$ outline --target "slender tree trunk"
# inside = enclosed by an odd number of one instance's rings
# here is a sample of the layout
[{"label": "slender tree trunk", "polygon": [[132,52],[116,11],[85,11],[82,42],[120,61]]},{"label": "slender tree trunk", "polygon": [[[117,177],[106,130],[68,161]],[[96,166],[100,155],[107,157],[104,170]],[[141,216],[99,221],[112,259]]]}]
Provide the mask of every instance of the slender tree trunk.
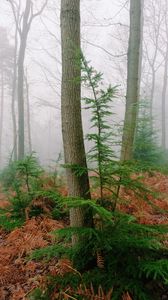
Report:
[{"label": "slender tree trunk", "polygon": [[25,144],[24,119],[24,61],[26,48],[26,44],[29,30],[30,29],[29,18],[31,10],[31,2],[32,1],[28,0],[26,2],[26,6],[25,11],[23,17],[23,25],[22,32],[20,36],[20,45],[18,59],[18,110],[18,160],[23,159],[25,152]]},{"label": "slender tree trunk", "polygon": [[24,68],[23,63],[24,65],[24,59],[25,47],[22,46],[24,45],[21,45],[19,54],[18,67],[18,158],[19,160],[23,159],[24,155],[24,115],[24,96],[23,87],[24,79],[23,81],[24,75]]},{"label": "slender tree trunk", "polygon": [[42,14],[43,11],[47,4],[48,0],[45,0],[40,9],[35,13],[33,11],[33,7],[34,5],[32,0],[26,0],[25,5],[25,9],[23,13],[19,13],[21,12],[21,0],[19,0],[19,2],[17,6],[14,0],[8,0],[11,6],[16,26],[18,34],[19,34],[20,38],[20,44],[17,63],[18,67],[18,81],[17,85],[18,111],[18,160],[23,159],[25,153],[24,128],[24,63],[26,47],[27,39],[28,35],[33,19]]},{"label": "slender tree trunk", "polygon": [[154,64],[152,67],[152,84],[151,88],[150,103],[150,117],[152,121],[153,113],[153,108],[154,96],[155,92],[156,76],[156,72],[154,68]]},{"label": "slender tree trunk", "polygon": [[141,30],[140,34],[141,34],[140,40],[139,55],[139,73],[138,77],[139,81],[138,85],[139,91],[138,93],[140,97],[141,90],[141,86],[142,74],[142,69],[143,53],[143,40],[144,34],[143,30],[144,26],[144,10],[143,12],[144,6],[144,0],[141,0],[141,23],[140,27],[141,26],[140,30]]},{"label": "slender tree trunk", "polygon": [[[153,126],[153,119],[152,121],[153,115],[153,108],[155,91],[156,79],[156,74],[161,65],[157,67],[156,65],[159,48],[159,40],[161,33],[161,29],[163,20],[161,11],[162,11],[161,5],[161,1],[158,1],[159,5],[158,9],[157,7],[157,13],[156,10],[155,3],[153,3],[152,7],[152,13],[151,17],[153,18],[152,24],[153,23],[153,29],[152,35],[150,32],[151,37],[151,41],[153,45],[153,53],[152,58],[150,53],[151,51],[151,46],[147,52],[147,57],[149,65],[151,69],[152,76],[151,80],[151,84],[150,103],[150,109],[151,127],[152,130]],[[155,1],[153,2],[158,2],[156,1]]]},{"label": "slender tree trunk", "polygon": [[31,122],[30,107],[29,89],[29,85],[28,80],[26,74],[25,76],[25,82],[26,92],[26,96],[27,112],[27,122],[28,138],[29,152],[31,155],[32,151],[32,147],[31,132]]},{"label": "slender tree trunk", "polygon": [[141,14],[141,4],[142,6],[141,0],[137,1],[131,0],[130,7],[130,27],[129,46],[128,51],[127,74],[127,88],[126,103],[126,107],[124,125],[122,142],[121,157],[121,161],[127,160],[131,160],[133,157],[133,148],[134,138],[136,126],[136,122],[138,109],[139,91],[139,78],[140,56],[141,34],[141,28],[142,30],[141,21],[142,21]]},{"label": "slender tree trunk", "polygon": [[168,80],[168,43],[167,41],[166,52],[164,68],[164,78],[163,82],[162,97],[162,145],[163,149],[166,149],[166,95]]},{"label": "slender tree trunk", "polygon": [[[142,69],[143,53],[143,36],[144,18],[143,7],[144,9],[144,0],[141,0],[141,30],[140,28],[141,32],[141,35],[139,51],[139,66],[138,83],[138,89],[137,94],[138,92],[138,98],[139,96],[138,101],[139,99],[140,98],[141,100],[141,91],[142,75]],[[136,136],[138,127],[138,118],[140,107],[139,108],[139,104],[138,102],[137,109],[136,126],[134,136]]]},{"label": "slender tree trunk", "polygon": [[[89,185],[84,144],[81,114],[81,88],[80,79],[81,75],[80,64],[80,0],[61,0],[61,29],[62,51],[62,77],[61,100],[62,130],[64,150],[65,164],[75,165],[86,170],[81,176],[77,176],[71,168],[66,168],[68,190],[69,196],[77,197],[90,198]],[[75,209],[71,209],[70,216],[71,226],[81,226],[85,225],[85,221],[84,210],[79,208]]]},{"label": "slender tree trunk", "polygon": [[4,108],[4,77],[3,70],[2,68],[1,75],[1,97],[0,112],[0,167],[1,169],[2,159],[2,140],[3,128],[3,124]]},{"label": "slender tree trunk", "polygon": [[163,149],[166,149],[166,97],[168,81],[168,23],[167,14],[168,4],[166,0],[165,2],[165,21],[166,33],[165,31],[166,37],[166,52],[164,55],[164,76],[163,80],[162,97],[162,134],[162,145]]},{"label": "slender tree trunk", "polygon": [[17,33],[17,29],[16,27],[15,34],[15,42],[14,55],[13,72],[12,92],[12,99],[11,108],[12,114],[13,132],[13,152],[14,160],[17,160],[17,130],[16,117],[15,108],[16,94],[17,76],[17,48],[18,44]]}]

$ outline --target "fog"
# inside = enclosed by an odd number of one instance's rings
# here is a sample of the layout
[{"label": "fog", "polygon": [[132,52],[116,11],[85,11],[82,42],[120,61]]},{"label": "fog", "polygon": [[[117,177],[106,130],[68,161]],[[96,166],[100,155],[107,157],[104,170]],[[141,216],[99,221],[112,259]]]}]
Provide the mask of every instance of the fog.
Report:
[{"label": "fog", "polygon": [[[61,81],[61,61],[60,38],[60,1],[56,1],[48,0],[47,4],[42,13],[33,20],[28,35],[24,66],[29,88],[30,117],[31,137],[32,150],[36,152],[42,163],[46,167],[52,164],[62,150],[61,123],[61,101],[60,97]],[[86,58],[95,69],[103,73],[104,85],[112,84],[112,86],[118,86],[117,98],[113,102],[114,121],[121,125],[124,118],[124,111],[125,107],[127,54],[129,30],[129,1],[121,0],[81,0],[81,20],[82,48]],[[154,124],[158,134],[158,140],[160,144],[161,116],[161,101],[163,85],[167,43],[168,43],[166,31],[165,14],[164,0],[150,0],[145,2],[144,15],[144,28],[143,39],[141,89],[140,94],[143,99],[153,100],[153,114]],[[1,145],[1,168],[7,163],[13,152],[13,129],[11,112],[12,74],[4,83],[4,107],[3,120],[1,120],[2,134]],[[16,27],[10,1],[1,0],[0,5],[0,53],[4,49],[3,34],[4,29],[10,46],[14,46],[15,29]],[[29,150],[27,112],[25,104],[25,149],[28,154]],[[89,130],[90,126],[88,113],[83,108],[83,121],[85,135]],[[39,10],[43,4],[41,0],[33,0],[34,12]],[[25,9],[25,1],[21,0],[20,17]],[[84,88],[81,93],[84,95],[89,92]],[[17,103],[15,99],[15,110],[17,116]],[[15,0],[14,3],[19,3],[19,0]],[[3,109],[1,100],[1,110]],[[26,100],[26,91],[24,95]]]}]

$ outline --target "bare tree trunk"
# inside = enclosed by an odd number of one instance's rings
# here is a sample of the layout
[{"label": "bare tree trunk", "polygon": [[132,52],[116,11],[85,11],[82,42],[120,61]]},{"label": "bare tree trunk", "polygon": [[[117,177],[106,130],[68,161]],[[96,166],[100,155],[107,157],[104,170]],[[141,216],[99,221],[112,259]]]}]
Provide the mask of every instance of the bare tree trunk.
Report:
[{"label": "bare tree trunk", "polygon": [[[147,19],[150,23],[149,30],[149,36],[145,44],[146,46],[146,55],[151,71],[151,82],[150,103],[150,111],[151,125],[151,129],[153,126],[153,119],[152,121],[153,113],[153,108],[155,91],[157,70],[158,71],[162,64],[157,65],[157,61],[159,49],[159,44],[161,35],[161,31],[163,23],[162,6],[162,1],[158,1],[154,0],[155,1],[150,1],[145,4],[147,4],[146,9],[148,9],[147,15],[148,15]],[[151,51],[151,44],[152,42],[153,51]],[[149,43],[149,48],[148,50],[147,43]],[[150,42],[148,42],[148,39],[149,39]]]},{"label": "bare tree trunk", "polygon": [[12,114],[13,132],[13,152],[14,160],[17,160],[17,130],[16,117],[15,108],[16,94],[17,76],[17,48],[18,44],[17,33],[17,29],[16,27],[15,34],[14,58],[13,69],[13,74],[12,91],[12,99],[11,108]]},{"label": "bare tree trunk", "polygon": [[[86,198],[90,198],[89,185],[84,144],[81,114],[81,86],[80,79],[81,75],[80,64],[80,0],[61,0],[61,29],[62,51],[62,80],[61,99],[62,129],[64,150],[65,164],[75,165],[85,170],[83,174],[78,177],[71,168],[66,168],[68,190],[69,196]],[[84,209],[77,208],[71,209],[70,216],[71,226],[81,226],[85,225]],[[91,220],[87,220],[88,223]]]},{"label": "bare tree trunk", "polygon": [[4,77],[3,70],[2,68],[1,75],[1,98],[0,113],[0,166],[1,168],[2,160],[2,140],[3,128],[3,124],[4,108]]},{"label": "bare tree trunk", "polygon": [[28,22],[31,9],[31,2],[32,1],[28,0],[26,2],[26,6],[25,11],[23,17],[23,26],[22,31],[20,37],[20,45],[18,59],[18,110],[18,160],[23,159],[25,152],[25,143],[24,141],[25,139],[24,134],[25,136],[24,127],[24,62],[26,47],[27,38],[30,26],[29,22]]},{"label": "bare tree trunk", "polygon": [[18,19],[17,16],[19,16],[18,10],[20,13],[21,4],[21,0],[20,0],[18,4],[12,0],[8,0],[11,6],[16,26],[18,32],[20,37],[20,44],[17,63],[18,67],[18,82],[17,86],[18,102],[18,160],[23,159],[25,153],[24,122],[24,63],[26,48],[27,39],[28,35],[33,19],[40,15],[43,11],[47,4],[47,0],[44,1],[43,4],[39,10],[35,13],[33,11],[33,1],[29,0],[26,0],[26,6],[24,11],[20,16]]},{"label": "bare tree trunk", "polygon": [[166,149],[166,98],[167,84],[168,68],[168,52],[167,52],[165,64],[164,77],[163,87],[162,94],[162,145],[163,149]]},{"label": "bare tree trunk", "polygon": [[25,75],[25,82],[26,92],[26,96],[27,112],[27,122],[28,138],[29,152],[31,155],[32,151],[32,147],[31,132],[31,122],[30,107],[29,89],[29,85],[27,77],[27,75]]},{"label": "bare tree trunk", "polygon": [[151,88],[150,103],[150,117],[152,121],[153,113],[153,104],[155,91],[156,77],[156,72],[154,68],[154,67],[153,65],[151,69],[152,71],[152,84]]},{"label": "bare tree trunk", "polygon": [[164,76],[163,80],[162,97],[162,131],[161,133],[162,137],[162,141],[161,139],[163,149],[166,149],[166,96],[168,81],[168,18],[167,13],[168,5],[167,0],[165,2],[165,16],[164,14],[165,22],[165,39],[166,51],[161,50],[162,55],[163,53],[164,59]]},{"label": "bare tree trunk", "polygon": [[141,86],[142,74],[142,68],[143,52],[143,42],[144,34],[143,30],[144,26],[144,0],[141,0],[141,23],[140,27],[141,26],[140,30],[141,30],[140,34],[141,34],[140,40],[139,55],[139,73],[138,77],[139,81],[138,85],[139,91],[138,93],[140,97],[141,90]]},{"label": "bare tree trunk", "polygon": [[141,0],[137,1],[131,0],[130,7],[130,27],[129,46],[128,51],[127,74],[127,88],[126,103],[126,107],[124,125],[122,142],[121,157],[121,161],[127,160],[131,160],[133,156],[133,148],[134,138],[136,126],[137,113],[138,109],[139,91],[139,80],[140,56],[141,34],[141,28],[142,30],[141,21],[142,21],[141,14],[141,4],[142,6]]}]

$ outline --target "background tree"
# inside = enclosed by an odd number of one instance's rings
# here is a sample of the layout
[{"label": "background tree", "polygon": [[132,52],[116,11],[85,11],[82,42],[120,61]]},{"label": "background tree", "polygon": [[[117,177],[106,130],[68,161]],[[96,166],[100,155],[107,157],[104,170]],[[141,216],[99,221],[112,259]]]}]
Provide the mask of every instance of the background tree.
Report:
[{"label": "background tree", "polygon": [[134,159],[139,162],[143,165],[149,167],[151,167],[159,165],[159,157],[161,157],[161,152],[157,144],[157,135],[154,131],[151,125],[151,116],[150,114],[151,104],[150,100],[144,99],[139,101],[137,125],[134,143]]},{"label": "background tree", "polygon": [[26,102],[26,107],[27,123],[28,139],[28,151],[30,155],[32,152],[32,146],[31,129],[31,118],[30,105],[30,101],[29,88],[30,90],[28,79],[28,75],[26,71],[25,72],[24,78],[25,86]]},{"label": "background tree", "polygon": [[2,153],[2,138],[3,134],[4,118],[4,105],[6,89],[5,90],[6,86],[10,87],[12,75],[12,64],[13,52],[13,48],[10,44],[8,38],[6,29],[2,28],[0,28],[0,85],[1,89],[0,100],[0,165],[1,167]]},{"label": "background tree", "polygon": [[135,131],[136,127],[137,111],[137,107],[139,96],[139,80],[140,56],[141,34],[142,27],[141,24],[142,20],[141,16],[142,6],[142,1],[137,1],[131,0],[130,5],[130,27],[129,46],[128,51],[127,74],[127,84],[126,103],[126,107],[124,125],[122,143],[121,156],[121,160],[128,160],[132,159],[133,155],[133,147]]},{"label": "background tree", "polygon": [[[145,58],[148,62],[149,66],[148,74],[151,78],[150,104],[150,113],[152,119],[153,113],[153,105],[155,92],[156,84],[156,78],[157,72],[161,66],[160,61],[158,61],[160,37],[163,21],[163,17],[162,10],[161,1],[155,1],[151,0],[146,7],[146,24],[147,30],[146,35],[147,37],[145,42],[144,40],[144,54]],[[151,44],[152,46],[153,51],[151,51]]]},{"label": "background tree", "polygon": [[13,71],[12,90],[12,98],[11,107],[12,115],[13,133],[13,155],[13,159],[16,160],[17,160],[18,154],[18,144],[17,121],[16,108],[17,90],[17,63],[18,45],[19,40],[18,37],[18,31],[20,19],[21,7],[21,0],[19,0],[18,3],[16,1],[15,4],[17,8],[15,14],[15,23],[14,40],[14,44],[13,63]]},{"label": "background tree", "polygon": [[[166,0],[163,7],[164,11],[164,22],[165,27],[163,33],[163,42],[162,47],[159,47],[159,52],[161,52],[163,59],[163,69],[164,67],[163,73],[163,77],[162,96],[162,101],[161,106],[162,104],[161,123],[161,144],[163,149],[165,150],[166,148],[166,96],[168,81],[168,5]],[[165,45],[164,47],[163,49],[163,45]]]},{"label": "background tree", "polygon": [[[12,89],[12,97],[11,108],[12,114],[13,132],[13,156],[14,160],[17,160],[17,148],[18,150],[17,143],[17,121],[15,105],[16,103],[17,85],[17,53],[18,43],[17,26],[15,29],[14,43],[14,47],[13,64],[13,72]],[[17,18],[18,20],[18,15]],[[19,14],[19,11],[18,12]]]},{"label": "background tree", "polygon": [[[80,0],[61,0],[61,30],[62,52],[62,77],[61,100],[62,130],[65,162],[69,166],[66,171],[68,190],[69,196],[86,198],[90,198],[88,174],[87,171],[85,151],[83,138],[83,134],[81,114],[81,84],[80,80],[81,76],[80,57]],[[73,208],[70,212],[70,216],[71,226],[83,226],[85,223],[85,218],[83,209],[79,208]],[[83,170],[79,175],[73,170],[73,166],[76,166],[82,170]]]},{"label": "background tree", "polygon": [[9,0],[11,6],[15,21],[16,26],[19,34],[20,42],[18,53],[18,58],[17,62],[18,70],[17,75],[18,73],[18,84],[17,88],[18,102],[18,159],[23,159],[25,152],[25,140],[24,136],[25,134],[24,129],[25,125],[24,116],[24,63],[28,36],[31,26],[32,22],[37,16],[41,15],[47,3],[47,0],[44,3],[39,10],[40,11],[34,12],[33,7],[34,6],[32,1],[30,0],[26,0],[26,4],[23,12],[20,16],[18,22],[17,15],[18,8],[20,11],[20,7],[21,3],[19,0],[19,5],[16,1]]}]

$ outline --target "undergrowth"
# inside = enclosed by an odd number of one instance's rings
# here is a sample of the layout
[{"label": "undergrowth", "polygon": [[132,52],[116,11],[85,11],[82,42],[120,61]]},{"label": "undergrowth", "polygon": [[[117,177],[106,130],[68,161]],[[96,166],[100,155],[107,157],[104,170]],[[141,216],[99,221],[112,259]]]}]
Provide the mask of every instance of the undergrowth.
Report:
[{"label": "undergrowth", "polygon": [[[60,291],[68,289],[69,285],[73,290],[73,294],[81,283],[88,287],[92,283],[96,292],[101,284],[103,290],[108,291],[113,288],[112,299],[122,299],[122,295],[127,291],[133,299],[138,300],[157,299],[157,290],[160,286],[164,289],[168,284],[168,250],[164,244],[168,230],[168,226],[151,226],[138,224],[135,218],[131,216],[117,212],[111,212],[92,201],[88,201],[80,199],[67,199],[65,201],[68,207],[83,207],[81,206],[91,207],[93,211],[95,226],[94,228],[65,228],[55,232],[57,238],[57,244],[46,249],[41,249],[36,251],[32,254],[31,258],[35,259],[57,257],[67,257],[74,263],[70,273],[59,275],[60,270],[57,271],[56,276],[54,276],[49,285],[52,291],[56,289]],[[71,238],[74,234],[85,237],[73,247],[71,244]],[[82,299],[77,294],[75,299]]]},{"label": "undergrowth", "polygon": [[[94,97],[84,98],[87,108],[91,109],[92,116],[91,122],[95,132],[87,135],[88,140],[93,144],[88,155],[89,161],[96,167],[91,169],[96,176],[92,176],[100,193],[99,200],[86,200],[79,198],[63,198],[56,190],[56,184],[57,172],[54,176],[54,188],[46,190],[47,179],[34,154],[26,157],[21,161],[11,162],[1,175],[1,181],[9,196],[11,207],[0,211],[0,225],[9,231],[18,226],[22,225],[25,219],[44,213],[55,219],[65,219],[70,208],[80,208],[85,210],[92,211],[94,226],[85,228],[68,227],[53,232],[53,244],[35,251],[31,254],[30,259],[37,260],[43,260],[44,264],[53,258],[59,260],[38,288],[28,295],[30,299],[66,299],[123,300],[127,299],[142,300],[158,300],[158,291],[165,291],[168,286],[168,251],[166,240],[168,233],[168,226],[143,225],[138,223],[135,217],[117,211],[117,202],[120,198],[120,190],[121,186],[134,192],[134,194],[151,204],[147,196],[152,192],[140,182],[141,176],[132,176],[148,167],[146,160],[142,163],[136,162],[122,162],[118,161],[113,150],[114,140],[113,132],[107,122],[112,115],[109,111],[111,107],[111,102],[115,95],[115,88],[109,87],[105,91],[100,88],[102,75],[89,66],[86,60],[82,57],[83,80],[86,86],[91,88]],[[69,165],[78,176],[87,171],[75,165]],[[75,235],[78,242],[72,245],[71,241]],[[142,154],[139,147],[136,153]],[[153,166],[148,169],[153,173]]]},{"label": "undergrowth", "polygon": [[158,139],[158,133],[157,131],[153,129],[152,122],[150,114],[150,103],[146,100],[141,100],[139,104],[138,111],[139,109],[138,114],[137,125],[134,143],[133,155],[137,165],[144,171],[152,170],[157,171],[168,174],[168,167],[167,150],[165,150],[161,147],[159,146]]},{"label": "undergrowth", "polygon": [[1,209],[0,214],[0,225],[5,229],[11,230],[20,225],[22,225],[25,220],[32,217],[43,213],[48,215],[55,219],[59,219],[65,217],[67,214],[65,210],[60,205],[61,194],[54,189],[48,188],[46,191],[46,180],[44,171],[41,167],[34,153],[30,155],[26,156],[23,160],[11,162],[9,164],[2,172],[0,176],[0,181],[2,185],[3,190],[6,194],[8,198],[9,202],[9,208]]},{"label": "undergrowth", "polygon": [[[106,89],[102,89],[102,73],[98,72],[92,67],[91,68],[82,53],[81,55],[82,81],[85,87],[89,89],[91,93],[89,97],[84,97],[83,100],[85,103],[85,108],[91,112],[91,118],[90,120],[92,132],[87,134],[86,138],[91,145],[90,149],[87,155],[88,164],[90,165],[89,170],[92,174],[91,179],[92,186],[97,190],[99,190],[100,197],[99,198],[99,202],[102,206],[107,207],[115,211],[117,203],[120,198],[120,190],[121,186],[127,189],[133,190],[135,194],[147,201],[147,194],[151,193],[151,191],[141,183],[138,176],[133,178],[131,175],[142,171],[142,164],[138,164],[133,161],[126,161],[122,162],[118,159],[114,150],[119,143],[114,130],[114,122],[113,118],[114,114],[112,111],[112,104],[115,98],[117,98],[117,87],[109,85]],[[72,170],[79,176],[83,170],[78,166],[71,166]],[[149,164],[148,169],[149,171]]]},{"label": "undergrowth", "polygon": [[[123,299],[146,300],[158,300],[158,291],[161,289],[165,290],[168,285],[168,250],[165,242],[168,231],[168,226],[161,226],[145,225],[139,224],[133,216],[121,213],[116,210],[118,201],[120,197],[120,186],[124,187],[134,192],[135,195],[151,204],[148,198],[150,192],[141,182],[141,177],[131,175],[142,171],[143,164],[135,161],[131,162],[122,162],[118,161],[113,150],[115,139],[108,121],[112,115],[111,111],[111,102],[115,96],[115,92],[116,88],[108,87],[105,91],[100,88],[102,81],[102,74],[97,72],[89,66],[82,54],[82,80],[85,84],[92,92],[93,97],[85,97],[86,108],[91,110],[91,124],[94,132],[87,135],[88,140],[93,144],[88,154],[88,158],[90,163],[96,167],[91,169],[95,176],[91,177],[96,181],[100,194],[98,201],[92,200],[84,200],[80,198],[67,198],[61,200],[61,204],[69,208],[78,208],[92,210],[94,225],[92,228],[81,228],[69,227],[59,230],[54,233],[56,237],[56,244],[36,251],[31,255],[31,259],[40,259],[49,260],[53,257],[57,257],[58,263],[50,275],[46,284],[46,288],[42,290],[41,296],[39,288],[30,299],[46,299],[50,298],[57,299],[109,299],[118,300]],[[79,176],[86,171],[75,165],[68,166]],[[95,294],[88,296],[87,292],[90,291],[90,285],[91,283]],[[145,160],[144,167],[152,173],[151,165],[147,165]],[[71,242],[73,236],[79,237],[73,246]],[[98,296],[101,287],[104,294],[102,298]],[[85,290],[85,296],[83,296],[81,290]],[[109,298],[105,297],[111,291]],[[128,295],[127,299],[124,295]]]}]

